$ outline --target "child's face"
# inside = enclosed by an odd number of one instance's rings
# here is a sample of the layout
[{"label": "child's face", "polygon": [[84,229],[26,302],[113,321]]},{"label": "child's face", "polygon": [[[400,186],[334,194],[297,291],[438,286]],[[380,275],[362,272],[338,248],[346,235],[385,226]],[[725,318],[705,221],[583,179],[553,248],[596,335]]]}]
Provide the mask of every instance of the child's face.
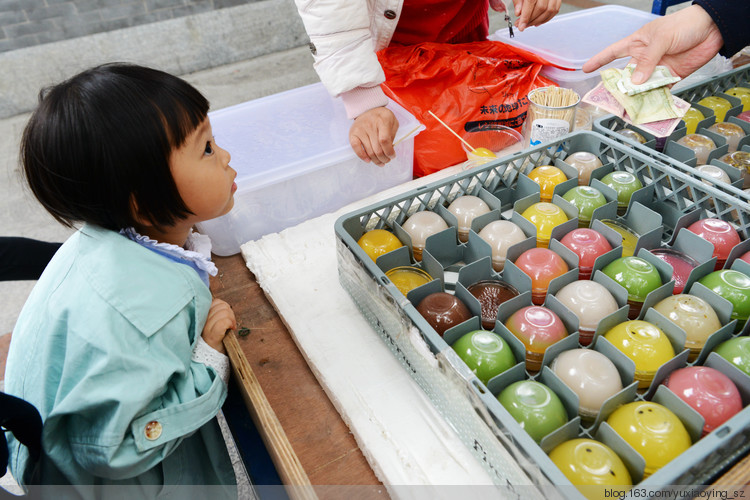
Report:
[{"label": "child's face", "polygon": [[193,133],[189,135],[181,148],[172,151],[170,159],[170,169],[180,195],[187,206],[195,215],[188,217],[190,223],[205,221],[229,213],[234,203],[233,195],[237,188],[234,180],[237,174],[229,165],[230,154],[216,145],[213,139],[210,121],[206,118]]}]

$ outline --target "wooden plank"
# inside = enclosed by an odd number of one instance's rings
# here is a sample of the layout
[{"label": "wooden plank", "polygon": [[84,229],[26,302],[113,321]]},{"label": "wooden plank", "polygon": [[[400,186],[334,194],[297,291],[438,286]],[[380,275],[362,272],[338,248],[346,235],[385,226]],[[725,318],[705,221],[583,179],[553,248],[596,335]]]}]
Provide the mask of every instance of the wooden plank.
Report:
[{"label": "wooden plank", "polygon": [[241,349],[234,332],[230,332],[223,340],[232,366],[232,371],[243,392],[242,396],[257,428],[262,429],[261,436],[284,484],[298,487],[286,489],[289,495],[293,500],[313,500],[318,498],[312,488],[308,477],[298,459],[284,431],[260,386]]},{"label": "wooden plank", "polygon": [[249,367],[251,368],[286,434],[312,485],[369,485],[378,487],[367,491],[383,493],[385,491],[364,457],[354,438],[312,373],[281,319],[260,288],[239,254],[231,257],[213,257],[221,273],[210,282],[213,295],[226,301],[232,306],[240,326],[249,329],[249,333],[236,339]]}]

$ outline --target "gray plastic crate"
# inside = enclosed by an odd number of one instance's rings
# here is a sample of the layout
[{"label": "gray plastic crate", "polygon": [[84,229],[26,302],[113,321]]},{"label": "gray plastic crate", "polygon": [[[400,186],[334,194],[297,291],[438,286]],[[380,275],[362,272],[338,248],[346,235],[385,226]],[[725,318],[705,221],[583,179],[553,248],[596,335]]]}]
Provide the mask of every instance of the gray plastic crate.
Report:
[{"label": "gray plastic crate", "polygon": [[[485,384],[479,381],[445,341],[456,331],[481,328],[477,316],[440,337],[416,310],[418,299],[434,291],[451,290],[460,295],[465,283],[487,277],[515,278],[491,271],[489,247],[483,248],[475,231],[470,232],[468,243],[457,241],[455,222],[445,231],[428,238],[421,262],[415,264],[408,245],[372,261],[356,243],[365,231],[382,227],[397,231],[408,216],[419,210],[432,210],[446,216],[445,205],[461,195],[476,195],[490,201],[503,218],[518,220],[517,208],[539,199],[539,187],[524,175],[536,166],[546,164],[565,165],[564,158],[574,151],[590,151],[601,158],[604,165],[594,172],[593,179],[613,170],[626,170],[638,176],[646,187],[636,192],[623,219],[642,223],[650,217],[656,228],[639,246],[650,248],[670,242],[676,229],[698,214],[731,220],[746,240],[750,230],[750,215],[744,202],[719,189],[689,177],[680,170],[610,138],[594,132],[579,131],[560,140],[520,152],[340,217],[335,224],[340,281],[367,319],[469,449],[485,467],[498,485],[525,485],[548,497],[583,498],[546,455],[552,447],[570,437],[593,437],[609,444],[627,458],[635,478],[639,456],[622,444],[603,421],[605,412],[613,410],[618,403],[653,398],[673,409],[691,431],[695,441],[691,448],[639,484],[653,491],[668,487],[687,490],[697,489],[750,449],[750,378],[709,352],[711,347],[733,335],[733,322],[716,332],[696,362],[717,367],[731,377],[740,388],[746,408],[714,432],[696,442],[696,414],[669,391],[656,388],[671,370],[687,365],[687,351],[683,351],[660,369],[650,389],[644,395],[635,391],[627,362],[612,350],[606,339],[600,339],[591,347],[606,353],[621,369],[625,388],[602,408],[602,416],[593,424],[583,424],[569,409],[576,401],[547,366],[553,354],[577,346],[577,332],[552,346],[540,373],[527,373],[521,363]],[[567,408],[572,422],[536,443],[495,399],[501,389],[518,378],[541,379],[559,393]],[[404,296],[388,279],[384,272],[398,265],[416,265],[428,271],[436,279]],[[625,306],[601,323],[597,334],[627,318]],[[517,286],[522,293],[510,307],[528,302],[530,282]],[[660,314],[644,307],[642,315],[658,323]],[[667,325],[660,323],[678,348],[680,340]],[[494,330],[501,336],[508,336],[500,320]],[[505,337],[517,354],[521,342]],[[593,277],[609,287],[618,286],[608,283],[600,272]],[[623,307],[622,292],[612,288]],[[735,266],[747,272],[743,261],[735,262]],[[562,205],[566,202],[556,195],[553,202]],[[727,322],[731,306],[721,314]],[[698,293],[713,294],[697,285]],[[517,493],[528,498],[528,488]],[[555,307],[553,297],[547,296],[550,306]],[[502,273],[509,274],[510,265]]]},{"label": "gray plastic crate", "polygon": [[[750,123],[735,118],[742,108],[740,101],[735,97],[722,93],[727,89],[738,86],[750,87],[750,65],[746,65],[707,79],[677,91],[675,95],[691,103],[691,105],[702,112],[705,117],[698,125],[696,131],[712,138],[717,145],[716,149],[709,154],[708,163],[723,169],[730,175],[731,184],[721,184],[717,186],[741,200],[750,202],[750,194],[743,191],[743,187],[747,188],[750,183],[750,172],[744,174],[737,169],[718,160],[727,150],[724,138],[706,129],[716,122],[713,111],[696,103],[705,97],[717,95],[730,101],[734,106],[727,114],[726,121],[736,124],[746,130],[746,136],[740,140],[738,150],[750,152]],[[675,142],[686,134],[685,123],[681,123],[669,137],[660,140],[647,132],[628,124],[622,118],[612,115],[607,115],[594,120],[593,130],[637,149],[657,161],[669,164],[695,177],[711,181],[709,177],[696,170],[697,160],[692,151]],[[640,144],[615,132],[624,128],[631,128],[641,133],[648,142]]]}]

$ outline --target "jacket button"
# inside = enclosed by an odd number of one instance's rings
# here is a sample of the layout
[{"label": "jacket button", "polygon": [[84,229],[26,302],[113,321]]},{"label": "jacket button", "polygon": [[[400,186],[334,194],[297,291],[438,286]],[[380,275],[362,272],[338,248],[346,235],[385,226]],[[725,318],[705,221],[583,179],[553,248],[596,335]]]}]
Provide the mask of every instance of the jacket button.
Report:
[{"label": "jacket button", "polygon": [[161,436],[162,432],[162,425],[157,421],[152,421],[147,423],[144,429],[146,439],[151,440],[156,440]]},{"label": "jacket button", "polygon": [[395,11],[388,9],[389,10],[385,10],[384,15],[387,19],[391,20],[396,18],[396,14]]}]

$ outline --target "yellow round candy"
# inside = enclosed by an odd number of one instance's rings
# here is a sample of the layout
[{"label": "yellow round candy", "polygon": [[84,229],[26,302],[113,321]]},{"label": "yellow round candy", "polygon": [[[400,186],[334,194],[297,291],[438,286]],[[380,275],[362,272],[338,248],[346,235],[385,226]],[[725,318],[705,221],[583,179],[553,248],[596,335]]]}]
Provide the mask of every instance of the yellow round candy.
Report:
[{"label": "yellow round candy", "polygon": [[568,217],[562,209],[556,205],[546,202],[540,202],[532,205],[524,211],[521,215],[533,223],[537,229],[537,246],[544,248],[548,246],[553,228],[567,221]]},{"label": "yellow round candy", "polygon": [[750,110],[750,88],[746,87],[734,87],[724,91],[724,93],[738,98],[741,100],[743,108],[741,109],[744,111]]},{"label": "yellow round candy", "polygon": [[473,150],[472,153],[473,154],[477,156],[491,158],[495,158],[497,157],[495,153],[488,149],[486,148],[480,147]]},{"label": "yellow round candy", "polygon": [[732,106],[728,100],[717,96],[707,96],[700,100],[698,104],[713,110],[716,117],[716,122],[723,122],[725,119],[726,112],[730,110]]},{"label": "yellow round candy", "polygon": [[675,355],[671,342],[661,329],[649,322],[641,320],[631,320],[616,325],[605,334],[605,338],[635,363],[635,378],[639,383],[639,388],[646,388],[650,385],[657,370],[665,363],[671,360]]},{"label": "yellow round candy", "polygon": [[646,401],[640,401],[626,404],[617,409],[608,417],[607,422],[618,434],[644,458],[645,463],[644,479],[652,474],[685,451],[692,445],[691,439],[684,425],[674,413],[663,405]]},{"label": "yellow round candy", "polygon": [[405,297],[409,291],[432,281],[432,277],[426,272],[418,268],[410,266],[399,266],[401,267],[396,267],[386,272],[386,275]]},{"label": "yellow round candy", "polygon": [[567,180],[567,178],[563,171],[559,168],[551,165],[544,165],[534,168],[528,175],[528,177],[540,185],[540,197],[541,201],[551,201],[552,199],[555,186]]},{"label": "yellow round candy", "polygon": [[[562,443],[554,448],[549,454],[550,458],[570,481],[578,488],[585,497],[591,500],[602,499],[606,496],[605,490],[611,494],[613,490],[623,494],[628,491],[632,481],[629,471],[620,457],[608,446],[592,439],[584,438],[577,438]],[[628,488],[612,488],[619,486]]]},{"label": "yellow round candy", "polygon": [[403,246],[403,243],[392,233],[383,229],[374,229],[363,234],[361,238],[358,240],[358,244],[374,262],[379,256]]},{"label": "yellow round candy", "polygon": [[705,116],[698,110],[696,108],[690,107],[682,118],[686,125],[687,130],[687,134],[692,134],[696,133],[697,127],[701,120],[705,119]]}]

